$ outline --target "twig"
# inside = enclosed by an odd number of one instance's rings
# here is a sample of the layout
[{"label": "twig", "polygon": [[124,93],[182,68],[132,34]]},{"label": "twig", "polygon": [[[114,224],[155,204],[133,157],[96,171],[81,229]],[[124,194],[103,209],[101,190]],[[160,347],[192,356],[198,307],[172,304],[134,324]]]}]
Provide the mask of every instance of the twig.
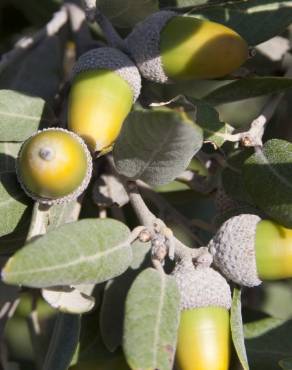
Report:
[{"label": "twig", "polygon": [[103,45],[102,43],[95,40],[92,37],[86,22],[86,18],[84,10],[76,4],[71,2],[73,0],[67,0],[66,4],[68,12],[70,24],[76,46],[76,52],[77,58],[82,54],[87,51],[93,48],[96,48]]},{"label": "twig", "polygon": [[177,223],[180,224],[197,245],[202,245],[203,241],[196,235],[197,229],[195,228],[202,226],[195,225],[195,222],[191,222],[183,215],[179,212],[171,205],[167,202],[164,198],[154,191],[146,184],[141,181],[136,181],[139,187],[145,196],[156,204],[158,208],[159,208],[165,213],[167,213],[169,219],[173,220]]},{"label": "twig", "polygon": [[126,45],[124,41],[119,35],[107,17],[98,9],[97,8],[96,18],[97,22],[102,30],[106,39],[110,46],[112,46],[118,48],[122,50],[127,51]]},{"label": "twig", "polygon": [[[159,222],[160,223],[165,226],[165,236],[167,233],[169,234],[170,229],[167,228],[162,221],[156,218],[154,214],[150,211],[142,198],[137,186],[135,182],[128,182],[124,181],[125,188],[128,193],[130,200],[130,202],[138,218],[143,225],[147,228],[153,229],[154,226],[159,226]],[[190,248],[185,245],[171,234],[171,242],[173,242],[175,256],[179,259],[186,258],[187,255],[189,259],[190,258],[197,258],[199,249]]]},{"label": "twig", "polygon": [[271,97],[265,105],[261,113],[251,124],[249,130],[244,132],[233,134],[225,134],[224,137],[226,141],[237,142],[241,142],[243,146],[248,147],[254,147],[263,145],[262,140],[266,126],[274,114],[277,108],[279,103],[284,95],[283,93],[278,95]]},{"label": "twig", "polygon": [[96,0],[83,0],[85,13],[86,14],[86,18],[89,23],[93,23],[96,21],[99,26],[103,32],[104,35],[107,41],[110,46],[118,48],[125,51],[127,50],[126,45],[124,41],[117,32],[107,17],[103,14],[99,8],[96,8]]},{"label": "twig", "polygon": [[92,23],[95,21],[96,11],[96,0],[83,0],[83,4],[86,17],[86,18],[88,21],[88,22]]},{"label": "twig", "polygon": [[124,182],[125,188],[128,193],[131,204],[140,222],[146,227],[152,227],[157,218],[155,216],[148,208],[145,203],[140,194],[138,190],[138,188],[135,182]]},{"label": "twig", "polygon": [[[262,111],[260,115],[251,123],[249,130],[244,132],[233,134],[228,134],[224,135],[225,140],[233,142],[241,142],[242,145],[246,147],[261,147],[263,144],[262,140],[264,133],[267,124],[273,116],[280,102],[284,95],[284,93],[280,93],[271,97],[264,106]],[[287,71],[284,77],[292,77],[292,66]]]},{"label": "twig", "polygon": [[[142,225],[149,229],[150,233],[154,230],[159,230],[159,226],[163,228],[163,234],[166,240],[168,240],[169,256],[172,257],[172,253],[175,253],[176,258],[180,259],[186,256],[192,257],[194,256],[196,257],[198,253],[198,249],[189,248],[189,247],[185,245],[173,235],[172,231],[168,228],[166,226],[163,221],[157,218],[149,209],[145,203],[139,191],[137,183],[144,184],[146,188],[148,186],[142,182],[127,181],[124,178],[120,177],[122,183],[129,196],[130,202],[138,218]],[[188,220],[174,209],[166,202],[165,205],[171,208],[176,215],[175,219],[183,218],[183,221],[181,221],[181,225],[187,225]],[[111,156],[107,156],[107,159],[113,173],[118,177],[115,167],[113,159]],[[193,238],[198,242],[202,244],[198,237],[196,236],[188,228],[188,231]],[[153,192],[154,194],[159,195]]]},{"label": "twig", "polygon": [[68,16],[65,5],[60,10],[53,14],[53,18],[41,29],[32,36],[26,36],[22,38],[17,42],[12,50],[2,55],[0,62],[0,73],[10,65],[22,56],[24,52],[38,43],[46,37],[51,36],[57,33],[61,28],[61,27],[65,25],[68,19]]}]

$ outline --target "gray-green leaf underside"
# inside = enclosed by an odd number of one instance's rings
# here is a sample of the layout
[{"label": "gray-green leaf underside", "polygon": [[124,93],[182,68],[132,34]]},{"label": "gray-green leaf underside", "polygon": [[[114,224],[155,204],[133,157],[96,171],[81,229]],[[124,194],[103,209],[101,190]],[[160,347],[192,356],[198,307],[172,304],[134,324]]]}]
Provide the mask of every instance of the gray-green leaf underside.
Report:
[{"label": "gray-green leaf underside", "polygon": [[123,345],[127,360],[132,369],[150,369],[171,370],[173,365],[180,311],[179,300],[179,292],[177,286],[173,277],[160,273],[152,268],[148,268],[141,273],[136,279],[131,287],[127,297],[124,330],[124,341]]},{"label": "gray-green leaf underside", "polygon": [[188,165],[192,158],[202,146],[203,140],[201,128],[194,123],[189,117],[184,114],[167,109],[160,109],[156,110],[143,110],[132,112],[124,124],[122,131],[114,147],[114,160],[118,172],[128,178],[133,180],[140,179],[151,185],[160,185],[168,183],[177,177]]},{"label": "gray-green leaf underside", "polygon": [[53,113],[44,100],[38,97],[27,96],[27,95],[11,90],[0,90],[0,141],[23,141],[25,140],[40,128],[49,126],[54,123],[54,117]]},{"label": "gray-green leaf underside", "polygon": [[64,225],[48,233],[27,245],[10,258],[2,272],[2,278],[6,283],[23,285],[35,287],[46,287],[60,285],[66,285],[100,283],[123,273],[128,267],[132,260],[132,252],[129,241],[130,231],[123,223],[112,219],[86,219]]}]

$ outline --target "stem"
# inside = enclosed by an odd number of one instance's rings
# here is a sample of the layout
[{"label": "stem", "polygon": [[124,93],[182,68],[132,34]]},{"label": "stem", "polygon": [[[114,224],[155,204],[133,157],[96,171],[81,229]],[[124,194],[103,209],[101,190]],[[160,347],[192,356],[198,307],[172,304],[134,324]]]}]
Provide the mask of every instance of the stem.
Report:
[{"label": "stem", "polygon": [[96,0],[83,0],[85,13],[86,14],[86,18],[89,23],[93,23],[96,21],[100,27],[107,41],[110,46],[118,48],[122,50],[127,51],[126,45],[124,41],[117,32],[107,17],[101,12],[99,8],[96,8]]},{"label": "stem", "polygon": [[102,30],[107,41],[110,46],[118,48],[125,51],[127,50],[126,47],[124,40],[121,38],[111,23],[105,15],[98,9],[96,14],[96,18],[97,22]]},{"label": "stem", "polygon": [[197,225],[196,225],[179,212],[172,206],[160,195],[154,191],[146,184],[141,181],[136,181],[143,194],[149,199],[154,202],[159,209],[164,213],[166,213],[169,220],[172,220],[179,224],[188,234],[193,240],[197,244],[203,244],[203,241],[195,234]]},{"label": "stem", "polygon": [[96,0],[83,0],[83,4],[86,17],[86,18],[89,23],[94,23],[96,14]]},{"label": "stem", "polygon": [[[130,202],[140,222],[146,227],[153,228],[154,224],[160,222],[155,216],[148,208],[141,196],[138,190],[138,188],[135,182],[124,182],[125,188],[128,193],[130,200]],[[178,258],[182,258],[186,256],[193,256],[193,254],[197,255],[197,250],[190,248],[185,245],[179,240],[173,236],[173,241],[175,245],[175,254]]]},{"label": "stem", "polygon": [[57,33],[61,28],[61,27],[65,25],[68,19],[67,11],[64,5],[60,10],[53,14],[53,18],[41,29],[32,36],[27,36],[22,38],[15,44],[14,48],[2,56],[0,63],[0,73],[6,69],[10,65],[17,60],[29,49],[41,41],[46,37],[52,36]]},{"label": "stem", "polygon": [[125,182],[124,184],[129,196],[130,202],[138,218],[141,223],[142,224],[147,227],[152,227],[156,219],[155,215],[150,211],[145,203],[138,190],[138,188],[135,182]]},{"label": "stem", "polygon": [[83,9],[77,4],[73,3],[72,0],[65,1],[67,7],[69,18],[71,28],[75,44],[76,44],[76,54],[77,58],[88,50],[102,46],[103,44],[93,39],[89,30],[88,26],[86,22],[86,17]]},{"label": "stem", "polygon": [[[151,230],[154,228],[154,224],[159,224],[159,221],[164,224],[161,220],[158,219],[149,209],[143,199],[140,193],[138,188],[137,183],[143,184],[147,190],[150,189],[152,193],[158,197],[159,195],[153,191],[147,185],[140,181],[135,182],[133,181],[127,181],[121,177],[119,177],[125,189],[128,194],[131,204],[138,218],[142,225]],[[195,253],[196,255],[196,249],[190,248],[184,244],[179,240],[173,236],[168,240],[174,244],[174,252],[177,258],[181,258],[186,255],[191,256]],[[188,220],[185,218],[166,202],[164,200],[164,205],[170,207],[169,209],[174,213],[177,218],[183,218],[182,225],[187,225]],[[108,156],[107,159],[112,171],[115,176],[118,176],[115,167],[112,156]],[[198,239],[189,229],[187,229],[190,234],[195,238]],[[172,232],[168,229],[172,233]]]},{"label": "stem", "polygon": [[[255,147],[259,146],[260,147],[263,145],[262,140],[266,126],[273,116],[280,102],[284,95],[284,93],[280,93],[271,97],[264,106],[262,111],[260,115],[254,120],[252,122],[248,131],[240,133],[234,134],[228,134],[224,135],[225,140],[233,142],[241,142],[243,146],[250,147]],[[292,76],[292,65],[283,76],[287,78]]]},{"label": "stem", "polygon": [[273,116],[277,108],[279,103],[284,95],[282,92],[281,94],[271,97],[264,106],[264,107],[260,115],[254,120],[252,122],[249,130],[241,133],[233,134],[228,134],[224,135],[226,141],[236,142],[240,141],[244,146],[248,147],[263,146],[262,139],[267,124]]},{"label": "stem", "polygon": [[46,208],[41,205],[37,202],[35,202],[34,206],[30,225],[26,241],[28,242],[32,240],[36,237],[45,234],[47,229],[49,216],[49,207]]}]

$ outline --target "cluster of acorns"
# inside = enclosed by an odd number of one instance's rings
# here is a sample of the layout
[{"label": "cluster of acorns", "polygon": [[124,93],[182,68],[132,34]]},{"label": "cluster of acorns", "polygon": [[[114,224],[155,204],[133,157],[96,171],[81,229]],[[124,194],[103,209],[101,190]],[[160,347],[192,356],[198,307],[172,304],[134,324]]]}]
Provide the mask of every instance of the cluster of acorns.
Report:
[{"label": "cluster of acorns", "polygon": [[[22,145],[17,162],[17,173],[22,186],[28,195],[41,202],[51,204],[74,199],[84,191],[90,180],[92,169],[92,154],[108,152],[119,134],[122,124],[139,96],[141,87],[141,76],[149,80],[161,83],[167,83],[198,78],[219,78],[237,69],[248,58],[248,47],[244,40],[234,31],[220,24],[177,14],[170,11],[162,11],[152,15],[136,26],[125,42],[128,53],[109,47],[93,49],[81,56],[74,67],[68,109],[68,131],[60,128],[50,128],[35,134]],[[230,346],[229,309],[231,305],[230,287],[224,278],[208,264],[183,262],[177,264],[173,273],[182,294],[182,309],[176,358],[178,370],[225,370],[229,369]],[[292,231],[270,221],[262,220],[256,215],[244,214],[233,217],[224,223],[209,243],[208,248],[216,268],[230,281],[248,287],[259,285],[262,279],[278,279],[292,277],[292,246],[290,242]]]},{"label": "cluster of acorns", "polygon": [[[22,187],[29,196],[38,201],[49,205],[75,199],[87,188],[92,172],[92,154],[108,152],[119,134],[122,124],[139,96],[141,87],[141,76],[155,82],[166,83],[197,78],[218,78],[230,73],[238,68],[248,58],[248,47],[244,40],[234,31],[220,24],[181,15],[168,11],[162,11],[152,15],[136,26],[125,42],[129,55],[115,48],[103,47],[91,50],[80,57],[73,70],[68,112],[68,129],[51,128],[38,132],[23,143],[17,161],[17,174]],[[177,355],[177,368],[181,370],[225,370],[229,369],[230,346],[229,309],[231,305],[230,287],[221,275],[207,264],[182,261],[177,264],[173,273],[182,294],[182,312],[178,337]],[[214,264],[228,280],[249,287],[259,285],[262,279],[278,279],[292,276],[292,246],[289,242],[292,231],[270,221],[263,221],[257,215],[244,214],[230,219],[224,223],[208,245]]]},{"label": "cluster of acorns", "polygon": [[[231,306],[231,291],[226,279],[241,286],[252,287],[260,285],[263,280],[272,280],[288,278],[292,278],[292,230],[284,227],[271,220],[262,220],[259,216],[252,214],[242,214],[232,217],[224,222],[209,243],[207,249],[212,257],[206,265],[199,260],[194,262],[182,261],[177,263],[173,273],[181,292],[181,305],[182,310],[179,330],[176,360],[178,370],[228,370],[230,361],[230,328],[228,311]],[[216,270],[210,267],[212,262]]]},{"label": "cluster of acorns", "polygon": [[160,11],[150,16],[136,26],[126,39],[125,44],[128,55],[123,51],[110,47],[102,47],[91,50],[80,57],[73,69],[72,80],[68,110],[68,131],[60,128],[50,128],[37,133],[24,142],[21,148],[17,162],[17,172],[19,181],[27,194],[34,199],[47,204],[59,203],[77,198],[87,187],[91,177],[92,167],[91,154],[103,154],[110,151],[133,104],[139,97],[141,86],[141,75],[147,79],[161,83],[198,78],[218,78],[230,73],[238,68],[248,58],[248,47],[245,41],[234,31],[220,24],[177,14],[171,11]]}]

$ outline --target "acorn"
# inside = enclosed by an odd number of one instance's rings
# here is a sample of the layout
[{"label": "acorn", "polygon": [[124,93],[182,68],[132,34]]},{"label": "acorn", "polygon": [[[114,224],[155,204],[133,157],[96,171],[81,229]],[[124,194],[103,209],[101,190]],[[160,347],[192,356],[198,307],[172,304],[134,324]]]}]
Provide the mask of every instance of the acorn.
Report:
[{"label": "acorn", "polygon": [[231,295],[230,288],[225,279],[217,272],[210,267],[196,268],[191,262],[186,264],[181,262],[177,264],[173,273],[181,293],[181,314],[176,352],[176,366],[178,370],[228,370],[230,358],[230,334],[229,311],[231,304]]},{"label": "acorn", "polygon": [[127,46],[141,73],[146,79],[161,83],[184,80],[195,79],[203,79],[223,77],[237,69],[245,62],[248,57],[248,46],[244,39],[237,33],[233,30],[221,24],[188,16],[180,15],[172,11],[161,11],[151,15],[141,22],[137,24],[126,40]]},{"label": "acorn", "polygon": [[225,277],[241,285],[250,287],[259,285],[264,280],[274,280],[292,277],[292,230],[284,227],[271,220],[262,220],[259,216],[251,214],[243,214],[238,216],[235,216],[224,222],[208,245],[210,252],[213,256],[214,264],[218,267]]},{"label": "acorn", "polygon": [[39,131],[26,140],[21,146],[16,163],[16,170],[18,179],[23,189],[28,196],[41,203],[49,205],[66,202],[75,199],[85,190],[89,183],[92,171],[92,161],[90,153],[85,143],[80,137],[73,133],[60,128],[50,128]]},{"label": "acorn", "polygon": [[98,152],[102,154],[110,150],[120,131],[123,123],[140,93],[141,85],[141,78],[138,69],[130,59],[122,51],[109,47],[100,47],[102,48],[92,49],[81,56],[73,68],[72,84],[69,97],[68,112],[68,128],[82,137],[89,147],[92,152]]}]

